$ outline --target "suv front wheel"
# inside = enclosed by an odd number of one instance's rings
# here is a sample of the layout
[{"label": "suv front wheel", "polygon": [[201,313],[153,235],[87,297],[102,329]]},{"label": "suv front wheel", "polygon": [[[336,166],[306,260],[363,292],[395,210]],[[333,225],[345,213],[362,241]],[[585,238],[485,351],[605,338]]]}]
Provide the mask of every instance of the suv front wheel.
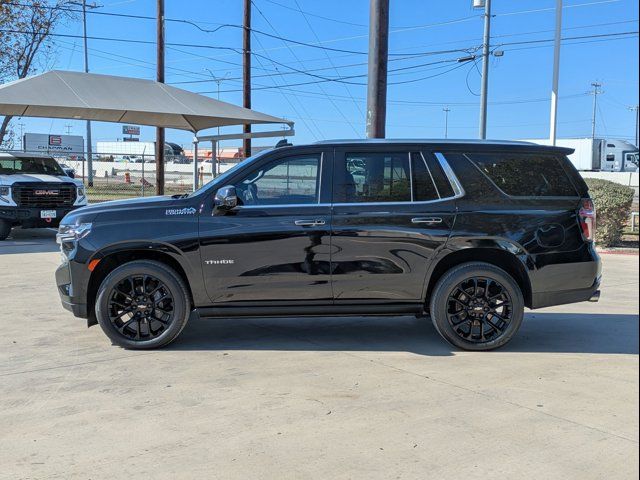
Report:
[{"label": "suv front wheel", "polygon": [[437,283],[431,296],[430,311],[433,324],[440,335],[454,346],[466,350],[489,350],[501,347],[510,341],[521,325],[524,314],[524,299],[519,285],[507,272],[491,264],[480,262],[460,264],[446,272]]},{"label": "suv front wheel", "polygon": [[174,270],[160,262],[146,260],[129,262],[113,270],[103,281],[99,288],[96,303],[96,314],[98,322],[106,335],[116,344],[126,349],[148,349],[162,347],[173,341],[180,333],[189,319],[191,302],[188,290],[183,280]]}]

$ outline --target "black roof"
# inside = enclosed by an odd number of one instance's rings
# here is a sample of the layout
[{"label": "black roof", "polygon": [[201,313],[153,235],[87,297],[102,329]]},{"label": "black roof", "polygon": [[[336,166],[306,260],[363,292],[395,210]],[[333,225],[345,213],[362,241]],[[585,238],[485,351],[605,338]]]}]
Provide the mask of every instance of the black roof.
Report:
[{"label": "black roof", "polygon": [[314,145],[387,145],[391,144],[406,145],[410,144],[430,146],[447,147],[453,147],[457,149],[467,146],[472,147],[481,147],[487,150],[494,148],[513,147],[524,149],[548,150],[559,151],[565,154],[573,153],[574,149],[563,147],[557,147],[522,141],[496,140],[458,139],[338,139],[334,140],[317,141]]}]

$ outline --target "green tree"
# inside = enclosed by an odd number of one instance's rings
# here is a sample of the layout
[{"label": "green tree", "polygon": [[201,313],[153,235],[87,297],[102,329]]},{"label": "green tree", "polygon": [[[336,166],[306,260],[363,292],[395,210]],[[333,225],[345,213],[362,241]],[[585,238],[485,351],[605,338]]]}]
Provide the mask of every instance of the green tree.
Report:
[{"label": "green tree", "polygon": [[[41,0],[0,0],[0,83],[24,78],[34,73],[40,69],[44,69],[51,60],[53,44],[51,34],[59,23],[71,19],[75,14],[71,3],[66,0],[47,1]],[[13,135],[9,127],[12,116],[4,116],[0,125],[0,145],[7,144]]]}]

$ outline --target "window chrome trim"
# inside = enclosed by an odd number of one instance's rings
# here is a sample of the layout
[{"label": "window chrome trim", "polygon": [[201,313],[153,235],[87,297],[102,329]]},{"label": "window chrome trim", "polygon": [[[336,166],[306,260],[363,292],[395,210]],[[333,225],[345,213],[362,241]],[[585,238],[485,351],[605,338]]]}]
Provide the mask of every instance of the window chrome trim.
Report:
[{"label": "window chrome trim", "polygon": [[[412,201],[392,202],[348,202],[300,204],[252,205],[236,207],[239,209],[257,209],[280,208],[297,208],[320,207],[340,207],[357,206],[361,207],[370,206],[398,206],[425,205],[437,203],[459,198],[465,195],[464,189],[443,154],[439,152],[433,152],[442,168],[454,192],[454,196],[445,197],[441,197],[425,158],[422,152],[419,152],[432,179],[433,183],[440,198],[432,200],[420,201],[410,200]],[[409,152],[409,163],[411,169],[411,152]],[[321,162],[323,157],[321,153]],[[413,182],[413,176],[411,178]]]},{"label": "window chrome trim", "polygon": [[436,158],[440,164],[452,187],[454,192],[454,196],[449,198],[458,198],[464,196],[465,192],[459,180],[450,166],[447,161],[444,155],[440,152],[433,152]]},{"label": "window chrome trim", "polygon": [[409,172],[410,194],[410,201],[413,202],[415,201],[414,190],[414,179],[412,165],[412,160],[411,156],[412,152],[408,151],[410,152],[407,152],[408,158]]}]

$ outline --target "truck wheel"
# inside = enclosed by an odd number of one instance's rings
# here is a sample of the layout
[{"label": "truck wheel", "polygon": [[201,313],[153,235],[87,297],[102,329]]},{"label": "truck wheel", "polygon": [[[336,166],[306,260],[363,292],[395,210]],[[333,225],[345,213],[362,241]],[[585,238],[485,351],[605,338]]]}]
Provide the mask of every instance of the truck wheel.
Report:
[{"label": "truck wheel", "polygon": [[129,262],[115,269],[107,276],[99,287],[96,303],[96,315],[98,322],[105,333],[115,344],[128,349],[149,349],[162,347],[170,343],[180,334],[189,319],[191,303],[189,292],[182,278],[171,268],[159,262],[146,260]]},{"label": "truck wheel", "polygon": [[451,344],[461,349],[480,351],[495,349],[508,343],[518,330],[522,322],[524,314],[524,301],[522,292],[516,281],[505,271],[491,264],[480,262],[460,264],[446,272],[437,283],[431,296],[430,309],[433,324],[440,335]]},{"label": "truck wheel", "polygon": [[5,220],[0,220],[0,241],[5,240],[9,235],[11,231],[12,226],[10,225],[12,224]]}]

